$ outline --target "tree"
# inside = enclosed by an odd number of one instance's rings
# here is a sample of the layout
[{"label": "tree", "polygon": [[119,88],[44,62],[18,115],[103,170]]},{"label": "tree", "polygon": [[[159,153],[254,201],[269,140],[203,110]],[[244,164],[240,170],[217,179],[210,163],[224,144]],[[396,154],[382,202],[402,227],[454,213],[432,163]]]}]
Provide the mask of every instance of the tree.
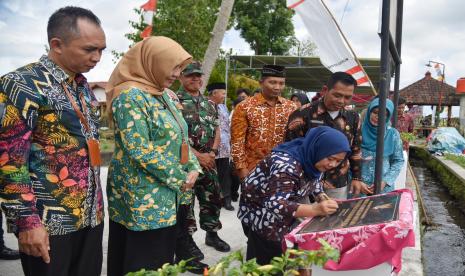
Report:
[{"label": "tree", "polygon": [[315,52],[317,48],[316,45],[309,39],[307,38],[303,40],[295,40],[293,47],[289,50],[289,54],[294,56],[298,56],[307,57],[315,56]]},{"label": "tree", "polygon": [[[239,88],[246,88],[252,91],[260,86],[258,81],[254,78],[257,76],[238,74],[230,69],[228,74],[227,97],[227,104],[230,108],[231,101],[237,99],[236,90]],[[220,49],[218,57],[209,79],[209,83],[218,82],[225,82],[226,72],[226,60],[231,53],[231,52],[227,53]]]},{"label": "tree", "polygon": [[255,52],[256,55],[282,55],[288,52],[292,46],[294,39],[294,27],[292,22],[293,10],[286,8],[286,0],[236,0],[233,13],[234,17],[235,29],[240,30],[240,34]]},{"label": "tree", "polygon": [[[201,60],[204,55],[211,37],[211,32],[216,19],[221,0],[179,0],[175,1],[169,0],[159,0],[157,3],[157,9],[153,18],[153,26],[152,35],[159,36],[166,36],[171,38],[180,44],[192,55],[195,60]],[[147,25],[143,23],[141,9],[133,9],[140,17],[139,22],[129,21],[129,22],[134,31],[125,35],[134,44],[141,41],[140,34]],[[115,58],[119,59],[122,55],[122,53],[113,52]]]},{"label": "tree", "polygon": [[220,48],[223,40],[224,34],[228,26],[229,19],[234,5],[234,0],[222,0],[221,6],[212,32],[212,36],[210,40],[209,44],[204,56],[203,68],[204,74],[203,78],[204,82],[201,91],[205,89],[216,61],[218,57]]}]

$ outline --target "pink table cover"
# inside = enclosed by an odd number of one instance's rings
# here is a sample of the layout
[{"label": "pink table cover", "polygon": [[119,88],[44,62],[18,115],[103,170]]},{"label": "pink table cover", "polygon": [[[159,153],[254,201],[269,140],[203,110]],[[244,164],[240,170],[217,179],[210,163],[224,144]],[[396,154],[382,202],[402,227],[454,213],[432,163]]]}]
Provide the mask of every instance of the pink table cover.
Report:
[{"label": "pink table cover", "polygon": [[413,228],[413,196],[411,191],[407,189],[402,189],[391,192],[401,194],[398,220],[390,222],[371,225],[360,226],[330,230],[312,233],[297,234],[312,218],[310,217],[303,222],[290,233],[285,236],[285,241],[288,247],[297,244],[300,249],[311,250],[317,250],[321,246],[318,242],[319,237],[323,239],[340,251],[340,262],[328,261],[324,267],[328,270],[338,271],[368,269],[385,262],[390,263],[397,274],[401,269],[402,255],[403,247],[411,247],[415,246],[415,236]]}]

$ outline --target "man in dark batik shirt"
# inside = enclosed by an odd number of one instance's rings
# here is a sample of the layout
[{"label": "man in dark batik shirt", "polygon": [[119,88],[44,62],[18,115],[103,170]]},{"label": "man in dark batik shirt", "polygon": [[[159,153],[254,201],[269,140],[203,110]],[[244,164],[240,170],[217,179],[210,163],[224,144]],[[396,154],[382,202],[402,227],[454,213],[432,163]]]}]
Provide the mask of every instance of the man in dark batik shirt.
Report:
[{"label": "man in dark batik shirt", "polygon": [[325,191],[330,197],[335,198],[343,199],[347,198],[347,189],[349,182],[349,168],[351,173],[351,192],[355,195],[361,193],[369,193],[368,186],[361,181],[361,135],[359,115],[354,111],[345,110],[345,107],[350,104],[357,82],[351,75],[343,72],[337,72],[332,74],[326,86],[323,87],[322,92],[323,97],[316,101],[305,105],[291,114],[287,126],[285,140],[288,141],[299,137],[303,137],[309,129],[320,126],[328,126],[342,131],[346,136],[351,146],[352,153],[346,162],[341,163],[339,167],[325,174],[324,187]]},{"label": "man in dark batik shirt", "polygon": [[35,62],[8,73],[0,78],[0,105],[7,107],[0,118],[0,205],[7,218],[9,229],[17,235],[23,270],[26,276],[35,275],[100,275],[103,255],[102,248],[103,226],[103,197],[100,182],[100,163],[98,147],[98,103],[83,74],[89,71],[99,62],[103,50],[106,46],[104,32],[97,17],[89,10],[77,7],[65,7],[57,11],[50,17],[47,28],[49,47],[48,53]]}]

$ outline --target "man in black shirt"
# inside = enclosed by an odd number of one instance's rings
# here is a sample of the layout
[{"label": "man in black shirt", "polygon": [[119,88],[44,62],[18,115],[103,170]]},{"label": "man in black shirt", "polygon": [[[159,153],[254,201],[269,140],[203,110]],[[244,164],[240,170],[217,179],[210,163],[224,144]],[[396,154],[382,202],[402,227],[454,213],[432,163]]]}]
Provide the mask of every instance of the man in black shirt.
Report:
[{"label": "man in black shirt", "polygon": [[[320,126],[328,126],[339,130],[345,134],[350,143],[352,152],[348,159],[337,168],[325,174],[324,184],[325,192],[332,198],[347,199],[347,189],[350,179],[351,191],[355,196],[361,192],[367,194],[369,193],[368,186],[361,181],[361,138],[360,119],[358,113],[344,109],[351,103],[354,90],[357,85],[356,80],[349,74],[342,72],[337,72],[332,74],[326,86],[324,86],[321,93],[323,97],[316,101],[305,105],[291,114],[288,123],[286,130],[286,141],[304,136],[309,129]],[[348,176],[349,168],[351,173],[351,177]]]}]

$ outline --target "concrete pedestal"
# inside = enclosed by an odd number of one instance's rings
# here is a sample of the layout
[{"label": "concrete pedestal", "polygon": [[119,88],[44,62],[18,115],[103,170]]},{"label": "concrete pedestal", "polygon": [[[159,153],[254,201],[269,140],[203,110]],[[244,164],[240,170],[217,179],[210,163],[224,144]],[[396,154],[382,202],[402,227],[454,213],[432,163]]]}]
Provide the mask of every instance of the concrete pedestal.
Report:
[{"label": "concrete pedestal", "polygon": [[331,271],[325,270],[320,267],[316,266],[312,267],[312,275],[315,276],[391,276],[392,271],[392,267],[391,265],[387,263],[383,263],[370,269],[361,270],[341,271]]}]

